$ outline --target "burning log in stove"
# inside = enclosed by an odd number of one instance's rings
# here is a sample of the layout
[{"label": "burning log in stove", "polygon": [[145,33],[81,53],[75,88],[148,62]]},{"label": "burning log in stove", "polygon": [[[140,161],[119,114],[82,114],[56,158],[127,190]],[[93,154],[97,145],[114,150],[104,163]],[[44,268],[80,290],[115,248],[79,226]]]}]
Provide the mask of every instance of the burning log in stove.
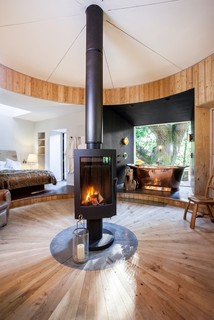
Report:
[{"label": "burning log in stove", "polygon": [[105,204],[105,200],[104,199],[100,193],[96,191],[95,190],[93,186],[90,186],[88,189],[87,194],[84,200],[82,200],[81,205],[89,206],[93,205],[92,206],[102,205]]}]

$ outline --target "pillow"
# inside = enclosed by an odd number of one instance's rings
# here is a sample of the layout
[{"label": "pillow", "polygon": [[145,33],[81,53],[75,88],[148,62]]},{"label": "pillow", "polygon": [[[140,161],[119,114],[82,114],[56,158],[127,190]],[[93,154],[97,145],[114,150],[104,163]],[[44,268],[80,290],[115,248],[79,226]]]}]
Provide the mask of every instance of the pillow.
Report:
[{"label": "pillow", "polygon": [[6,161],[0,161],[0,170],[4,170],[5,168]]},{"label": "pillow", "polygon": [[21,165],[19,161],[15,161],[10,159],[6,159],[5,168],[5,169],[12,170],[19,170],[21,169]]}]

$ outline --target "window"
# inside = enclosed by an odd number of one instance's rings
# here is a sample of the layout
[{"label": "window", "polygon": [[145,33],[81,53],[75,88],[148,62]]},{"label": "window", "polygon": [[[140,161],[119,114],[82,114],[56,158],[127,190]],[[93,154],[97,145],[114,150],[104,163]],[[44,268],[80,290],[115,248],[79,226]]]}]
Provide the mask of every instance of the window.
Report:
[{"label": "window", "polygon": [[143,164],[153,165],[155,164],[166,165],[170,165],[189,166],[191,161],[191,144],[188,138],[191,131],[191,122],[189,121],[187,122],[183,122],[160,124],[141,126],[135,127],[135,148],[136,152],[135,157],[135,162],[141,160]]}]

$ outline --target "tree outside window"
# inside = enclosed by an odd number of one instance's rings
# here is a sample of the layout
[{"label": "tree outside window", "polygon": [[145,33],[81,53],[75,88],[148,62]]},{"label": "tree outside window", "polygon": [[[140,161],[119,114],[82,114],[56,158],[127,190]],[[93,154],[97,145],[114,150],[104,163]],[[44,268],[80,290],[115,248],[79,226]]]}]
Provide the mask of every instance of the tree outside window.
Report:
[{"label": "tree outside window", "polygon": [[136,153],[136,159],[142,160],[144,164],[151,165],[168,165],[189,166],[191,159],[191,145],[188,139],[188,135],[191,131],[191,122],[180,122],[178,123],[172,123],[152,125],[144,126],[140,126],[135,128]]}]

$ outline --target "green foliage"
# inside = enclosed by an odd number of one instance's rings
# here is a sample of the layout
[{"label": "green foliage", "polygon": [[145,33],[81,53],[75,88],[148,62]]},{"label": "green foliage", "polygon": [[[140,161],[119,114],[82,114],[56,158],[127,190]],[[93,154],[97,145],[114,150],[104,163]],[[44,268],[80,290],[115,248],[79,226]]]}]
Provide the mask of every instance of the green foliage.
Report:
[{"label": "green foliage", "polygon": [[178,165],[184,166],[190,164],[191,145],[188,141],[187,136],[190,131],[191,122],[183,122],[181,123],[176,123],[156,125],[145,126],[135,127],[136,154],[136,158],[142,160],[145,164]]}]

